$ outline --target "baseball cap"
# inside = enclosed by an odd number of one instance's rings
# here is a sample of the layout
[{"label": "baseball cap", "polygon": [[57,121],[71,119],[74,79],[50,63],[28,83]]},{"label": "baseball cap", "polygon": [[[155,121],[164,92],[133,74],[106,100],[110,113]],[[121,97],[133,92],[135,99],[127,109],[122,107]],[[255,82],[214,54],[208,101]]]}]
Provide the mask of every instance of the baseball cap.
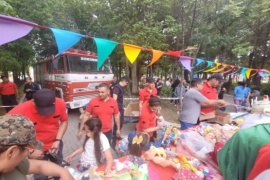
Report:
[{"label": "baseball cap", "polygon": [[13,145],[26,145],[28,144],[39,150],[42,150],[43,144],[43,143],[36,139],[36,134],[34,124],[27,118],[23,116],[19,115],[6,115],[4,116],[0,116],[0,147],[4,146]]},{"label": "baseball cap", "polygon": [[146,77],[146,83],[154,83],[155,81],[156,80],[152,77],[148,77],[147,79]]},{"label": "baseball cap", "polygon": [[40,115],[49,115],[54,113],[55,111],[55,94],[52,90],[44,88],[40,90],[39,90],[35,93],[33,97],[35,104],[37,110]]},{"label": "baseball cap", "polygon": [[211,76],[209,79],[214,79],[215,78],[217,80],[221,82],[224,82],[225,81],[222,75],[218,73],[216,73],[212,75]]}]

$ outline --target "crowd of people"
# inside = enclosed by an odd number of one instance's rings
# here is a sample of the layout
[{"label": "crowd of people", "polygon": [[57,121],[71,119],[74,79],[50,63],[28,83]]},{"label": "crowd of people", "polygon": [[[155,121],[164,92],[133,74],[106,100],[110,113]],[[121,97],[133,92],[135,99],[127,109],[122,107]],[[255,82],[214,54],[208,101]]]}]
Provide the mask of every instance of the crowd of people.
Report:
[{"label": "crowd of people", "polygon": [[[56,97],[54,92],[45,88],[41,89],[37,84],[33,83],[31,78],[27,78],[27,82],[24,87],[27,101],[21,104],[17,105],[18,92],[16,85],[8,80],[7,76],[2,76],[3,81],[0,85],[2,101],[4,105],[15,105],[17,106],[7,109],[7,115],[0,117],[1,138],[0,155],[1,160],[6,161],[16,159],[11,165],[5,166],[1,162],[0,169],[0,177],[10,177],[25,176],[25,174],[32,173],[35,179],[46,179],[47,175],[54,176],[54,179],[73,179],[68,171],[61,167],[63,160],[63,143],[62,139],[68,126],[68,116],[65,103],[62,99]],[[67,157],[67,161],[71,161],[75,155],[81,154],[81,157],[76,167],[81,171],[87,170],[94,166],[98,166],[102,164],[106,164],[105,173],[111,173],[113,159],[111,149],[115,150],[117,140],[121,140],[121,130],[123,126],[124,116],[124,89],[128,84],[130,80],[126,77],[121,77],[118,83],[116,79],[109,85],[103,82],[97,86],[98,96],[91,99],[87,105],[81,121],[77,135],[78,141],[85,135],[83,146],[79,148]],[[171,87],[171,96],[176,99],[172,100],[177,106],[177,112],[179,111],[180,81],[178,78],[173,82],[168,79],[164,83],[159,79],[155,80],[152,76],[142,79],[139,85],[139,121],[136,126],[135,131],[128,134],[130,155],[127,157],[138,164],[142,164],[143,160],[141,156],[143,150],[148,150],[151,145],[159,147],[164,137],[157,139],[157,132],[164,126],[157,123],[161,120],[161,104],[160,100],[161,90],[163,86]],[[214,112],[216,108],[224,108],[228,103],[223,100],[223,93],[227,90],[222,84],[224,81],[222,74],[214,74],[205,81],[196,77],[189,83],[184,82],[182,110],[179,116],[179,121],[181,125],[181,131],[197,125],[202,121],[207,120]],[[248,87],[240,83],[234,90],[235,103],[241,105],[251,97],[258,96],[259,89],[256,89],[252,92],[248,91]],[[48,164],[50,168],[44,169]],[[217,88],[221,89],[218,94]]]}]

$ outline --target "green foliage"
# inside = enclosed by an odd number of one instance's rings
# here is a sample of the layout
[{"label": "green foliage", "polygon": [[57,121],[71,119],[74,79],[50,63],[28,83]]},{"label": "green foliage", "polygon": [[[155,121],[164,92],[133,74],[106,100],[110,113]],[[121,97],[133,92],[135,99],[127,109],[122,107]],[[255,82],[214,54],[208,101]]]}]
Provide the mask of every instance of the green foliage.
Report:
[{"label": "green foliage", "polygon": [[166,97],[170,97],[172,92],[172,88],[169,86],[163,86],[161,89],[161,93],[160,91],[161,95],[161,96]]}]

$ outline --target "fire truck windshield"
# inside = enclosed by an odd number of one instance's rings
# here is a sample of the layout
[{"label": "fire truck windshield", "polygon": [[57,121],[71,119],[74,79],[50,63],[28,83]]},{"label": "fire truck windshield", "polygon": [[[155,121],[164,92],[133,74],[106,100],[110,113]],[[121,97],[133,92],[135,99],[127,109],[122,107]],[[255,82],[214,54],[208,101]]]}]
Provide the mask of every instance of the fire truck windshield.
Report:
[{"label": "fire truck windshield", "polygon": [[95,73],[99,72],[106,73],[112,73],[111,64],[109,60],[108,59],[98,71],[97,68],[97,58],[93,57],[80,56],[70,55],[66,55],[67,61],[68,72],[72,72],[89,73]]}]

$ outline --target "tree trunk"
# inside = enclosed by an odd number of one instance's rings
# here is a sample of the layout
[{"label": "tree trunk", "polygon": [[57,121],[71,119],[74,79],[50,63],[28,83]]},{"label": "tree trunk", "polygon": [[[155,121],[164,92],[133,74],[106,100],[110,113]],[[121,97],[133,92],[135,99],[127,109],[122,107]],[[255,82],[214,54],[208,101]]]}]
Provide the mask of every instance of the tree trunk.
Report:
[{"label": "tree trunk", "polygon": [[[125,68],[126,72],[126,76],[129,77],[130,77],[129,63],[128,59],[126,57],[126,67]],[[130,98],[131,95],[130,84],[131,84],[133,83],[129,83],[127,86],[127,93]]]},{"label": "tree trunk", "polygon": [[132,94],[134,94],[138,93],[138,85],[137,70],[137,61],[136,61],[132,64],[131,68],[132,82]]}]

